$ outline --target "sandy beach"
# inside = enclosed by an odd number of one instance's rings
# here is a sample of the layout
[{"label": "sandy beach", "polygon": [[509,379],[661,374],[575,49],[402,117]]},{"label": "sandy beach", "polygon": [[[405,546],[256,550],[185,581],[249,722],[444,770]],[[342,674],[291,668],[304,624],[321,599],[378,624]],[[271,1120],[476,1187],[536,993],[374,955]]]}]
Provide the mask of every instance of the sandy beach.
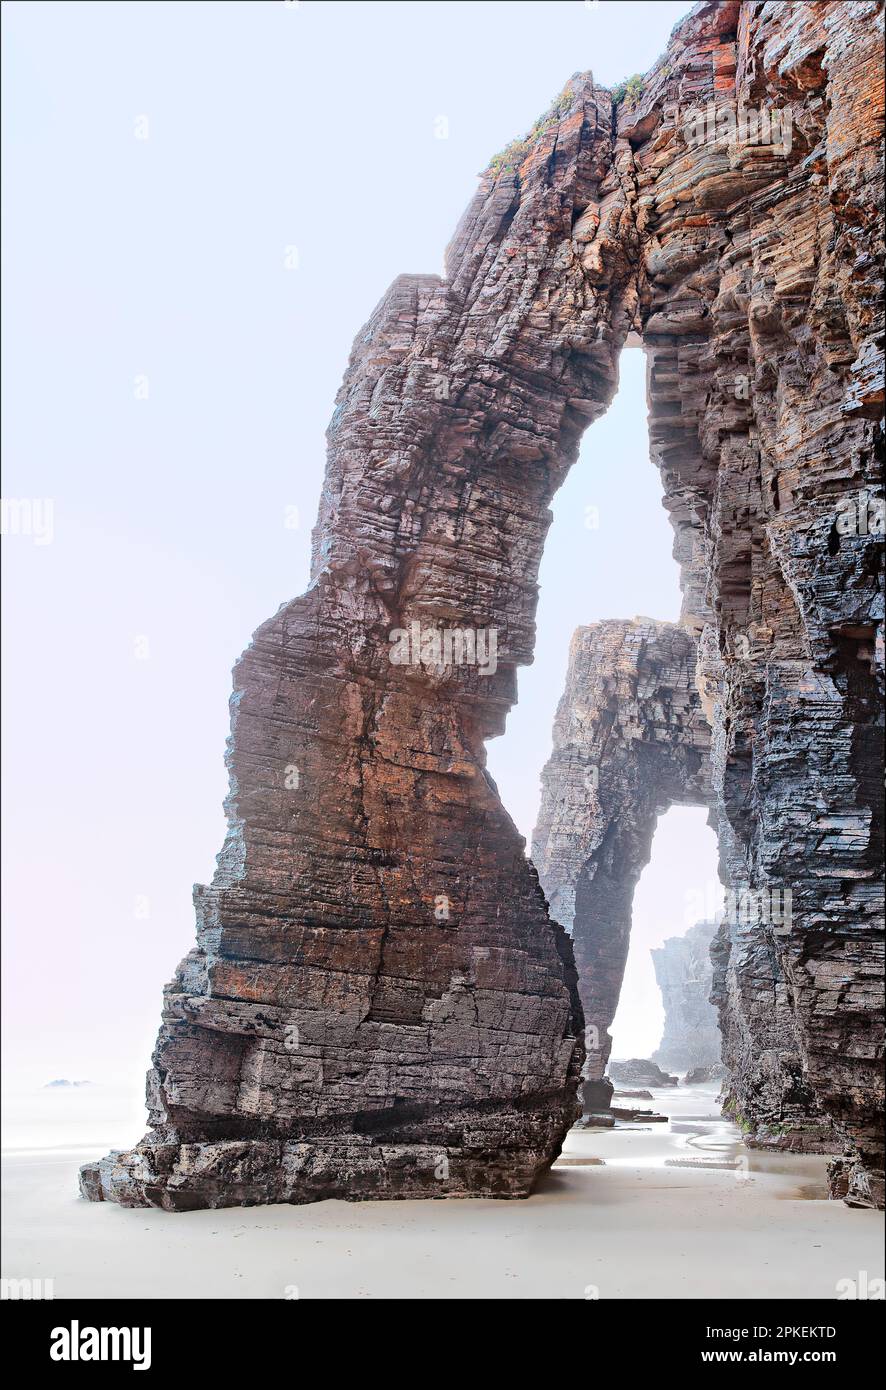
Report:
[{"label": "sandy beach", "polygon": [[103,1147],[78,1140],[69,1146],[13,1146],[3,1160],[4,1233],[3,1278],[53,1279],[54,1297],[356,1298],[836,1298],[838,1280],[883,1276],[883,1214],[849,1209],[824,1197],[824,1156],[758,1154],[743,1149],[738,1131],[720,1115],[713,1086],[654,1091],[654,1108],[668,1113],[669,1123],[570,1132],[563,1155],[532,1197],[526,1201],[339,1202],[175,1214],[88,1204],[77,1196],[77,1168]]}]

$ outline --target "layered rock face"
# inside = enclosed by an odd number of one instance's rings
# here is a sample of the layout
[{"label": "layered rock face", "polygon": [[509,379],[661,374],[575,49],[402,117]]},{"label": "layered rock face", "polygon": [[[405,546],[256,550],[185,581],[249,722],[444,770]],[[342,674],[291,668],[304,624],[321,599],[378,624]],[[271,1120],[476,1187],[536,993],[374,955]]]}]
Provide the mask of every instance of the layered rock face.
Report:
[{"label": "layered rock face", "polygon": [[[713,58],[749,106],[791,112],[792,139],[780,154],[725,143],[694,196],[713,203],[714,243],[701,263],[667,267],[663,328],[677,297],[702,317],[694,401],[704,401],[697,463],[682,450],[682,425],[664,424],[655,443],[662,466],[680,477],[682,496],[698,507],[711,606],[700,648],[712,727],[712,767],[721,815],[720,845],[732,881],[768,897],[793,894],[789,921],[728,925],[725,995],[744,994],[748,1020],[770,1016],[768,994],[754,978],[761,957],[773,959],[796,1021],[803,1077],[839,1134],[854,1142],[836,1186],[853,1202],[882,1204],[882,836],[882,308],[873,289],[883,265],[882,223],[882,8],[875,4],[800,5],[741,7],[731,77],[728,49]],[[746,1064],[726,1045],[736,1098],[754,1095]],[[760,1056],[756,1022],[751,1024],[749,1054]],[[705,279],[714,253],[716,280]]]},{"label": "layered rock face", "polygon": [[698,1069],[716,1068],[720,1061],[720,1035],[717,1014],[710,998],[713,980],[713,972],[710,949],[717,923],[701,922],[690,928],[683,936],[668,938],[661,947],[651,951],[656,978],[661,993],[665,1016],[663,1035],[652,1059],[662,1067],[688,1073]]},{"label": "layered rock face", "polygon": [[839,1155],[843,1141],[824,1113],[803,1064],[800,1031],[788,983],[774,949],[772,931],[760,922],[734,920],[721,922],[711,944],[713,971],[711,999],[718,1012],[721,1037],[721,1055],[727,1071],[723,1089],[723,1109],[741,1126],[747,1147]]},{"label": "layered rock face", "polygon": [[[514,696],[516,667],[531,660],[537,573],[553,494],[576,455],[580,435],[615,392],[616,356],[636,309],[632,237],[613,163],[612,99],[584,80],[565,97],[520,167],[486,176],[447,253],[447,278],[406,276],[395,283],[358,338],[333,416],[310,590],[262,627],[234,672],[228,836],[212,886],[197,891],[198,943],[169,987],[149,1085],[151,1132],[134,1151],[87,1166],[81,1182],[88,1196],[177,1208],[326,1197],[524,1195],[553,1159],[578,1111],[582,1018],[568,939],[548,915],[536,874],[484,768],[486,738],[501,731]],[[582,264],[589,244],[608,269],[599,293]]]},{"label": "layered rock face", "polygon": [[[524,1195],[555,1155],[577,1109],[583,1026],[572,955],[484,767],[486,738],[502,731],[520,665],[531,660],[537,572],[553,493],[615,389],[617,356],[630,329],[641,331],[650,360],[651,431],[684,570],[685,623],[703,637],[703,665],[715,796],[732,834],[733,878],[794,887],[792,929],[770,937],[797,1023],[805,1075],[854,1150],[839,1180],[851,1200],[876,1201],[882,1158],[875,1099],[880,1051],[875,948],[882,832],[876,752],[880,542],[868,524],[880,435],[879,213],[879,6],[849,1],[825,5],[700,4],[679,27],[632,107],[579,74],[530,136],[492,163],[449,248],[446,275],[398,279],[357,339],[333,417],[310,589],[261,627],[234,672],[227,839],[211,886],[196,890],[197,942],[168,989],[149,1087],[151,1131],[134,1151],[85,1166],[81,1187],[89,1197],[178,1208],[342,1196]],[[791,110],[793,139],[788,150],[731,139],[726,127],[696,142],[680,111],[714,101]]]},{"label": "layered rock face", "polygon": [[683,568],[684,624],[700,636],[699,687],[711,731],[711,767],[723,876],[738,894],[757,897],[758,920],[733,913],[717,939],[715,976],[733,1108],[749,1133],[763,1137],[770,1114],[818,1129],[818,1107],[850,1150],[834,1174],[834,1191],[859,1204],[882,1203],[882,619],[882,312],[875,284],[882,270],[882,8],[879,4],[701,5],[674,34],[668,53],[648,76],[633,109],[619,113],[618,133],[628,143],[641,241],[640,324],[649,362],[650,433]]},{"label": "layered rock face", "polygon": [[710,733],[696,688],[696,638],[689,629],[676,624],[639,619],[602,622],[578,629],[572,639],[566,685],[554,723],[552,756],[543,770],[540,813],[531,853],[554,916],[571,930],[586,1025],[585,1105],[593,1110],[607,1103],[606,1065],[611,1049],[610,1027],[617,1008],[628,953],[634,890],[650,855],[658,816],[675,804],[710,806]]}]

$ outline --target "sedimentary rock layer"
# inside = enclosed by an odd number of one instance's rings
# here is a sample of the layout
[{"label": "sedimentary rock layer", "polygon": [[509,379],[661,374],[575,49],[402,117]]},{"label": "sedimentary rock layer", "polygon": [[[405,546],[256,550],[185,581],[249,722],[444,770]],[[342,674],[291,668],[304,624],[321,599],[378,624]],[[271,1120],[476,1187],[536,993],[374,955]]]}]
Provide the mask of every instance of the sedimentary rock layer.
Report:
[{"label": "sedimentary rock layer", "polygon": [[[839,1133],[853,1140],[852,1156],[839,1181],[850,1201],[883,1203],[882,840],[882,305],[875,284],[882,274],[882,7],[864,4],[742,6],[734,50],[736,88],[748,107],[780,107],[791,114],[792,139],[768,170],[762,149],[748,161],[727,141],[719,152],[728,167],[738,158],[744,192],[713,216],[725,238],[717,249],[717,283],[701,293],[706,319],[696,385],[705,399],[699,433],[702,468],[685,482],[702,507],[702,538],[712,615],[700,645],[712,725],[713,777],[722,814],[720,844],[732,881],[766,893],[792,892],[791,921],[755,932],[751,954],[775,959],[797,1022],[803,1077]],[[760,1014],[766,997],[752,982],[741,924],[726,930],[729,953]],[[735,1055],[730,1064],[736,1096],[752,1090]],[[681,471],[680,432],[668,430],[663,444]],[[752,1028],[749,1053],[760,1053]]]},{"label": "sedimentary rock layer", "polygon": [[[879,5],[859,4],[698,4],[638,94],[620,102],[579,74],[528,137],[491,164],[448,250],[446,275],[398,279],[357,339],[333,417],[310,589],[261,627],[234,672],[227,838],[212,885],[196,891],[197,942],[168,991],[149,1084],[151,1131],[135,1150],[85,1167],[86,1195],[175,1207],[365,1195],[524,1194],[555,1154],[576,1110],[583,1024],[569,942],[550,916],[522,843],[484,770],[484,740],[502,730],[519,666],[531,659],[537,571],[553,493],[576,455],[580,435],[612,399],[618,353],[630,329],[641,330],[650,358],[651,433],[683,564],[686,622],[702,631],[716,793],[734,837],[733,852],[752,885],[794,884],[794,927],[771,941],[789,988],[808,1076],[825,1108],[856,1147],[841,1180],[851,1200],[876,1201],[882,1160],[875,1096],[881,1047],[875,1008],[881,777],[876,762],[880,542],[867,524],[881,425]],[[713,101],[790,109],[790,148],[736,140],[727,125],[696,142],[680,109]],[[473,633],[472,663],[447,653],[429,628]]]},{"label": "sedimentary rock layer", "polygon": [[[197,891],[198,943],[169,988],[149,1086],[151,1132],[135,1151],[89,1167],[82,1178],[87,1195],[180,1207],[342,1196],[525,1195],[554,1157],[578,1110],[582,1017],[568,939],[549,917],[535,872],[485,770],[485,738],[501,731],[515,691],[515,668],[531,659],[537,574],[553,493],[576,454],[581,433],[615,392],[616,356],[634,314],[633,241],[613,163],[612,98],[582,80],[564,98],[520,167],[485,176],[448,249],[446,278],[409,276],[396,282],[359,336],[336,404],[309,591],[261,627],[234,672],[228,836],[212,886]],[[589,281],[582,259],[590,242],[609,267],[601,291]],[[467,636],[483,651],[484,663],[466,659]]]},{"label": "sedimentary rock layer", "polygon": [[788,983],[774,947],[772,931],[760,922],[722,921],[710,946],[714,969],[711,998],[718,1011],[721,1036],[721,1054],[726,1070],[723,1092],[724,1111],[736,1118],[748,1147],[839,1155],[844,1140],[826,1118],[803,1064],[799,1025]]},{"label": "sedimentary rock layer", "polygon": [[[882,7],[873,4],[698,6],[618,124],[631,149],[642,251],[640,321],[649,361],[650,432],[684,566],[684,623],[700,633],[702,697],[713,732],[711,762],[724,878],[761,899],[792,897],[790,920],[725,923],[719,939],[717,980],[732,1105],[747,1130],[762,1135],[770,1118],[819,1106],[851,1148],[833,1189],[862,1204],[882,1202],[882,540],[882,312],[876,281],[882,271]],[[799,1065],[784,1056],[797,1038]]]}]

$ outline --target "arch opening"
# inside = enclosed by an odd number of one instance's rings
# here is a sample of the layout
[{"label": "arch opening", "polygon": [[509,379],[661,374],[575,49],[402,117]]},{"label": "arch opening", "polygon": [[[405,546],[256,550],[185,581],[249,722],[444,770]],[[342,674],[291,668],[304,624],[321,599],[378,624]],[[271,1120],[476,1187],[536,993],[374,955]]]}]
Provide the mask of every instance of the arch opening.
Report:
[{"label": "arch opening", "polygon": [[[666,942],[685,939],[687,934],[700,923],[713,921],[723,907],[723,890],[717,875],[717,840],[703,807],[672,806],[659,817],[653,835],[650,858],[642,871],[632,900],[630,940],[621,991],[611,1030],[613,1059],[650,1058],[667,1069],[688,1070],[704,1062],[695,1059],[689,1046],[684,1057],[675,1051],[659,1054],[665,1035],[665,1007],[652,953],[664,950]],[[708,986],[708,973],[692,1004],[704,999]],[[680,1027],[679,1004],[672,1024]],[[707,1007],[716,1028],[713,1005]],[[682,1019],[684,1029],[692,1020]],[[719,1039],[716,1059],[720,1056]]]}]

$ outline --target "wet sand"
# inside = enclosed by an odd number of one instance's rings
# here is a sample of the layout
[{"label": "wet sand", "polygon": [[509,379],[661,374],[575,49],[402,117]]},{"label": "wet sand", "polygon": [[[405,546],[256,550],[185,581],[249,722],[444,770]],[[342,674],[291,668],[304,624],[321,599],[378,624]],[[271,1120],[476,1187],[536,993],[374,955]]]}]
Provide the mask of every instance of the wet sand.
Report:
[{"label": "wet sand", "polygon": [[867,1271],[869,1278],[883,1277],[883,1214],[849,1209],[824,1197],[825,1157],[744,1151],[738,1131],[719,1115],[714,1087],[678,1088],[636,1104],[668,1112],[669,1123],[570,1132],[562,1157],[531,1199],[521,1201],[338,1202],[176,1214],[85,1203],[77,1196],[77,1168],[108,1145],[23,1149],[6,1155],[3,1164],[4,1229],[2,1273],[5,1278],[53,1278],[55,1297],[455,1298],[836,1298],[837,1281]]}]

